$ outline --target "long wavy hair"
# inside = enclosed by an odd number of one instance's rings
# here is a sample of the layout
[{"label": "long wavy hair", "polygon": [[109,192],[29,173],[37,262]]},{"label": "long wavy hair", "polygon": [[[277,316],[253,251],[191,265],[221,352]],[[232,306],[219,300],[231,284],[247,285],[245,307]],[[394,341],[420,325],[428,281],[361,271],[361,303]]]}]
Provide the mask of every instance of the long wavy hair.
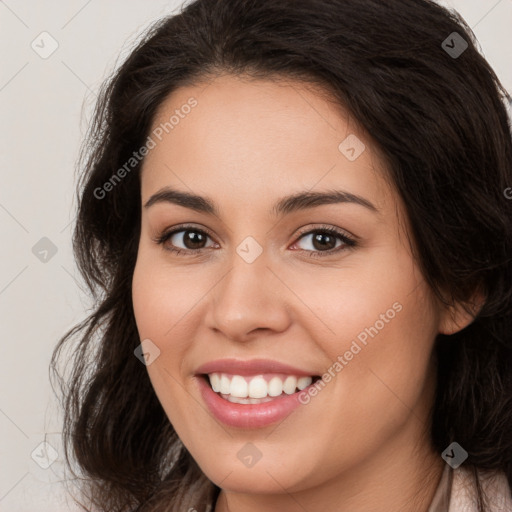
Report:
[{"label": "long wavy hair", "polygon": [[[157,21],[137,43],[127,58],[103,85],[79,159],[78,212],[72,240],[76,262],[95,303],[88,317],[62,336],[52,356],[51,375],[58,381],[64,416],[65,457],[72,474],[80,479],[85,510],[156,512],[182,510],[190,503],[199,512],[206,510],[220,491],[202,472],[176,434],[154,392],[144,365],[133,354],[140,342],[131,300],[131,285],[140,234],[140,162],[105,194],[97,193],[146,141],[158,108],[173,90],[227,73],[267,80],[286,78],[321,86],[363,126],[387,162],[386,176],[405,204],[414,256],[433,293],[448,305],[458,302],[468,305],[476,289],[484,292],[485,300],[473,323],[454,335],[437,335],[434,348],[438,357],[438,381],[431,423],[431,443],[440,453],[454,440],[470,454],[465,462],[479,482],[479,469],[503,471],[512,486],[512,199],[512,137],[505,102],[512,100],[479,50],[474,34],[461,17],[430,0],[196,0],[182,7],[179,13]],[[452,32],[456,32],[468,47],[457,56],[446,47],[455,47]],[[478,487],[479,511],[486,511],[486,496]]]}]

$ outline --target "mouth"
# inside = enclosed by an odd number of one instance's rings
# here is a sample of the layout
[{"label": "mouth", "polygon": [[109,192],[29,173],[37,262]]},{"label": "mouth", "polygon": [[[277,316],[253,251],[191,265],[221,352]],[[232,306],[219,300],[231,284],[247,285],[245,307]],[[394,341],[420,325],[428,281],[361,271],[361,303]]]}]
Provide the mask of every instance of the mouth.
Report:
[{"label": "mouth", "polygon": [[229,402],[239,404],[252,405],[271,402],[284,397],[296,394],[318,381],[321,377],[317,375],[306,376],[302,375],[293,375],[281,373],[263,373],[252,375],[239,375],[227,373],[214,372],[206,374],[199,375],[207,384],[213,392],[223,399]]},{"label": "mouth", "polygon": [[299,367],[294,367],[276,360],[262,359],[245,360],[233,359],[222,359],[206,363],[196,369],[195,374],[198,389],[206,406],[216,419],[229,426],[246,429],[262,428],[281,421],[306,402],[300,398],[322,377]]}]

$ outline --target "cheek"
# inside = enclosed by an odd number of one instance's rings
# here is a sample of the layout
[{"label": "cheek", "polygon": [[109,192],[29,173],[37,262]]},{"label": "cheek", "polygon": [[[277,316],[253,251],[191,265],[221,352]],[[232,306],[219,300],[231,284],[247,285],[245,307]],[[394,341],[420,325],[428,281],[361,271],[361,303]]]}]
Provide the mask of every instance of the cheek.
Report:
[{"label": "cheek", "polygon": [[404,341],[399,332],[406,331],[409,337],[419,333],[431,332],[436,320],[425,281],[405,248],[396,249],[388,245],[377,248],[372,248],[366,252],[354,253],[337,267],[331,266],[308,271],[305,267],[280,268],[281,278],[293,292],[293,296],[283,286],[283,301],[290,300],[296,305],[292,310],[298,314],[296,321],[309,330],[313,337],[320,341],[328,353],[334,356],[361,333],[360,339],[385,336],[394,331],[390,344],[399,344]]},{"label": "cheek", "polygon": [[165,264],[162,258],[141,247],[134,271],[132,282],[132,298],[135,317],[140,336],[152,338],[163,341],[173,339],[172,334],[178,324],[182,329],[187,323],[187,314],[197,305],[208,290],[208,284],[197,278],[197,274],[191,266],[178,269]]},{"label": "cheek", "polygon": [[[430,358],[437,331],[437,318],[430,290],[407,251],[373,250],[372,263],[352,260],[354,268],[327,269],[294,281],[294,290],[304,301],[314,315],[307,311],[303,318],[308,320],[307,328],[316,336],[316,341],[331,362],[331,372],[335,374],[334,388],[349,400],[351,396],[357,396],[364,409],[375,413],[384,408],[394,408],[393,403],[401,404],[389,389],[398,390],[406,403],[415,403],[428,375]],[[356,418],[361,412],[356,410]]]},{"label": "cheek", "polygon": [[180,425],[183,418],[187,416],[187,409],[190,404],[182,397],[180,365],[188,346],[187,340],[192,339],[185,331],[188,323],[180,321],[190,308],[188,301],[184,294],[184,288],[180,287],[180,283],[187,280],[174,276],[160,264],[156,264],[153,258],[141,251],[134,272],[132,282],[132,298],[135,317],[140,340],[149,339],[159,348],[159,355],[147,368],[148,373],[152,386],[170,421],[175,427]]},{"label": "cheek", "polygon": [[[178,382],[182,382],[189,377],[190,365],[187,366],[188,355],[197,338],[198,316],[204,303],[205,294],[212,285],[208,280],[198,279],[197,272],[192,265],[178,268],[169,266],[155,251],[141,247],[132,280],[132,299],[135,319],[140,339],[150,339],[160,350],[159,356],[147,369],[156,392],[164,400],[173,400],[173,396],[178,396],[180,388]],[[170,391],[167,393],[159,393],[166,390]]]},{"label": "cheek", "polygon": [[436,317],[428,287],[424,281],[415,279],[416,274],[409,274],[404,270],[400,277],[382,279],[381,285],[366,296],[368,307],[364,308],[363,304],[359,304],[345,318],[350,319],[350,330],[343,339],[345,359],[352,358],[343,371],[348,395],[358,397],[359,405],[355,407],[353,418],[366,418],[371,425],[372,418],[381,417],[383,424],[387,422],[391,432],[394,426],[398,429],[416,404],[423,404],[429,392],[432,374],[430,365],[433,346],[436,335]]}]

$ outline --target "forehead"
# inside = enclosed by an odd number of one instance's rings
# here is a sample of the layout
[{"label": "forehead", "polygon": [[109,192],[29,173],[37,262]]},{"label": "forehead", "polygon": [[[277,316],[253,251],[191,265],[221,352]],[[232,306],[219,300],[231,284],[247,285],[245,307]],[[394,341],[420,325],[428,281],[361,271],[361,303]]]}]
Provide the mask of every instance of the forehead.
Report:
[{"label": "forehead", "polygon": [[144,159],[142,174],[142,195],[144,199],[161,187],[168,185],[225,198],[235,198],[253,204],[269,194],[279,196],[286,192],[322,189],[345,189],[355,194],[367,197],[380,208],[393,199],[393,192],[383,178],[384,163],[368,138],[345,110],[329,98],[326,91],[301,82],[252,80],[226,75],[195,85],[178,88],[161,104],[153,122],[151,133],[155,146]]}]

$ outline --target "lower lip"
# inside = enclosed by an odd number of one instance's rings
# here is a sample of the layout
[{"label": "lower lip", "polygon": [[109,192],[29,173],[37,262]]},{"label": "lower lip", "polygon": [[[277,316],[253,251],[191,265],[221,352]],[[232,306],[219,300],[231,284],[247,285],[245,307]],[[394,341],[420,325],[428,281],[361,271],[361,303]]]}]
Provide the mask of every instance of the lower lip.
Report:
[{"label": "lower lip", "polygon": [[282,420],[292,413],[301,403],[298,398],[299,392],[289,395],[284,394],[271,401],[258,404],[239,404],[230,402],[222,398],[216,393],[211,388],[203,376],[197,376],[201,394],[207,406],[214,416],[220,421],[229,426],[248,429],[265,427]]}]

